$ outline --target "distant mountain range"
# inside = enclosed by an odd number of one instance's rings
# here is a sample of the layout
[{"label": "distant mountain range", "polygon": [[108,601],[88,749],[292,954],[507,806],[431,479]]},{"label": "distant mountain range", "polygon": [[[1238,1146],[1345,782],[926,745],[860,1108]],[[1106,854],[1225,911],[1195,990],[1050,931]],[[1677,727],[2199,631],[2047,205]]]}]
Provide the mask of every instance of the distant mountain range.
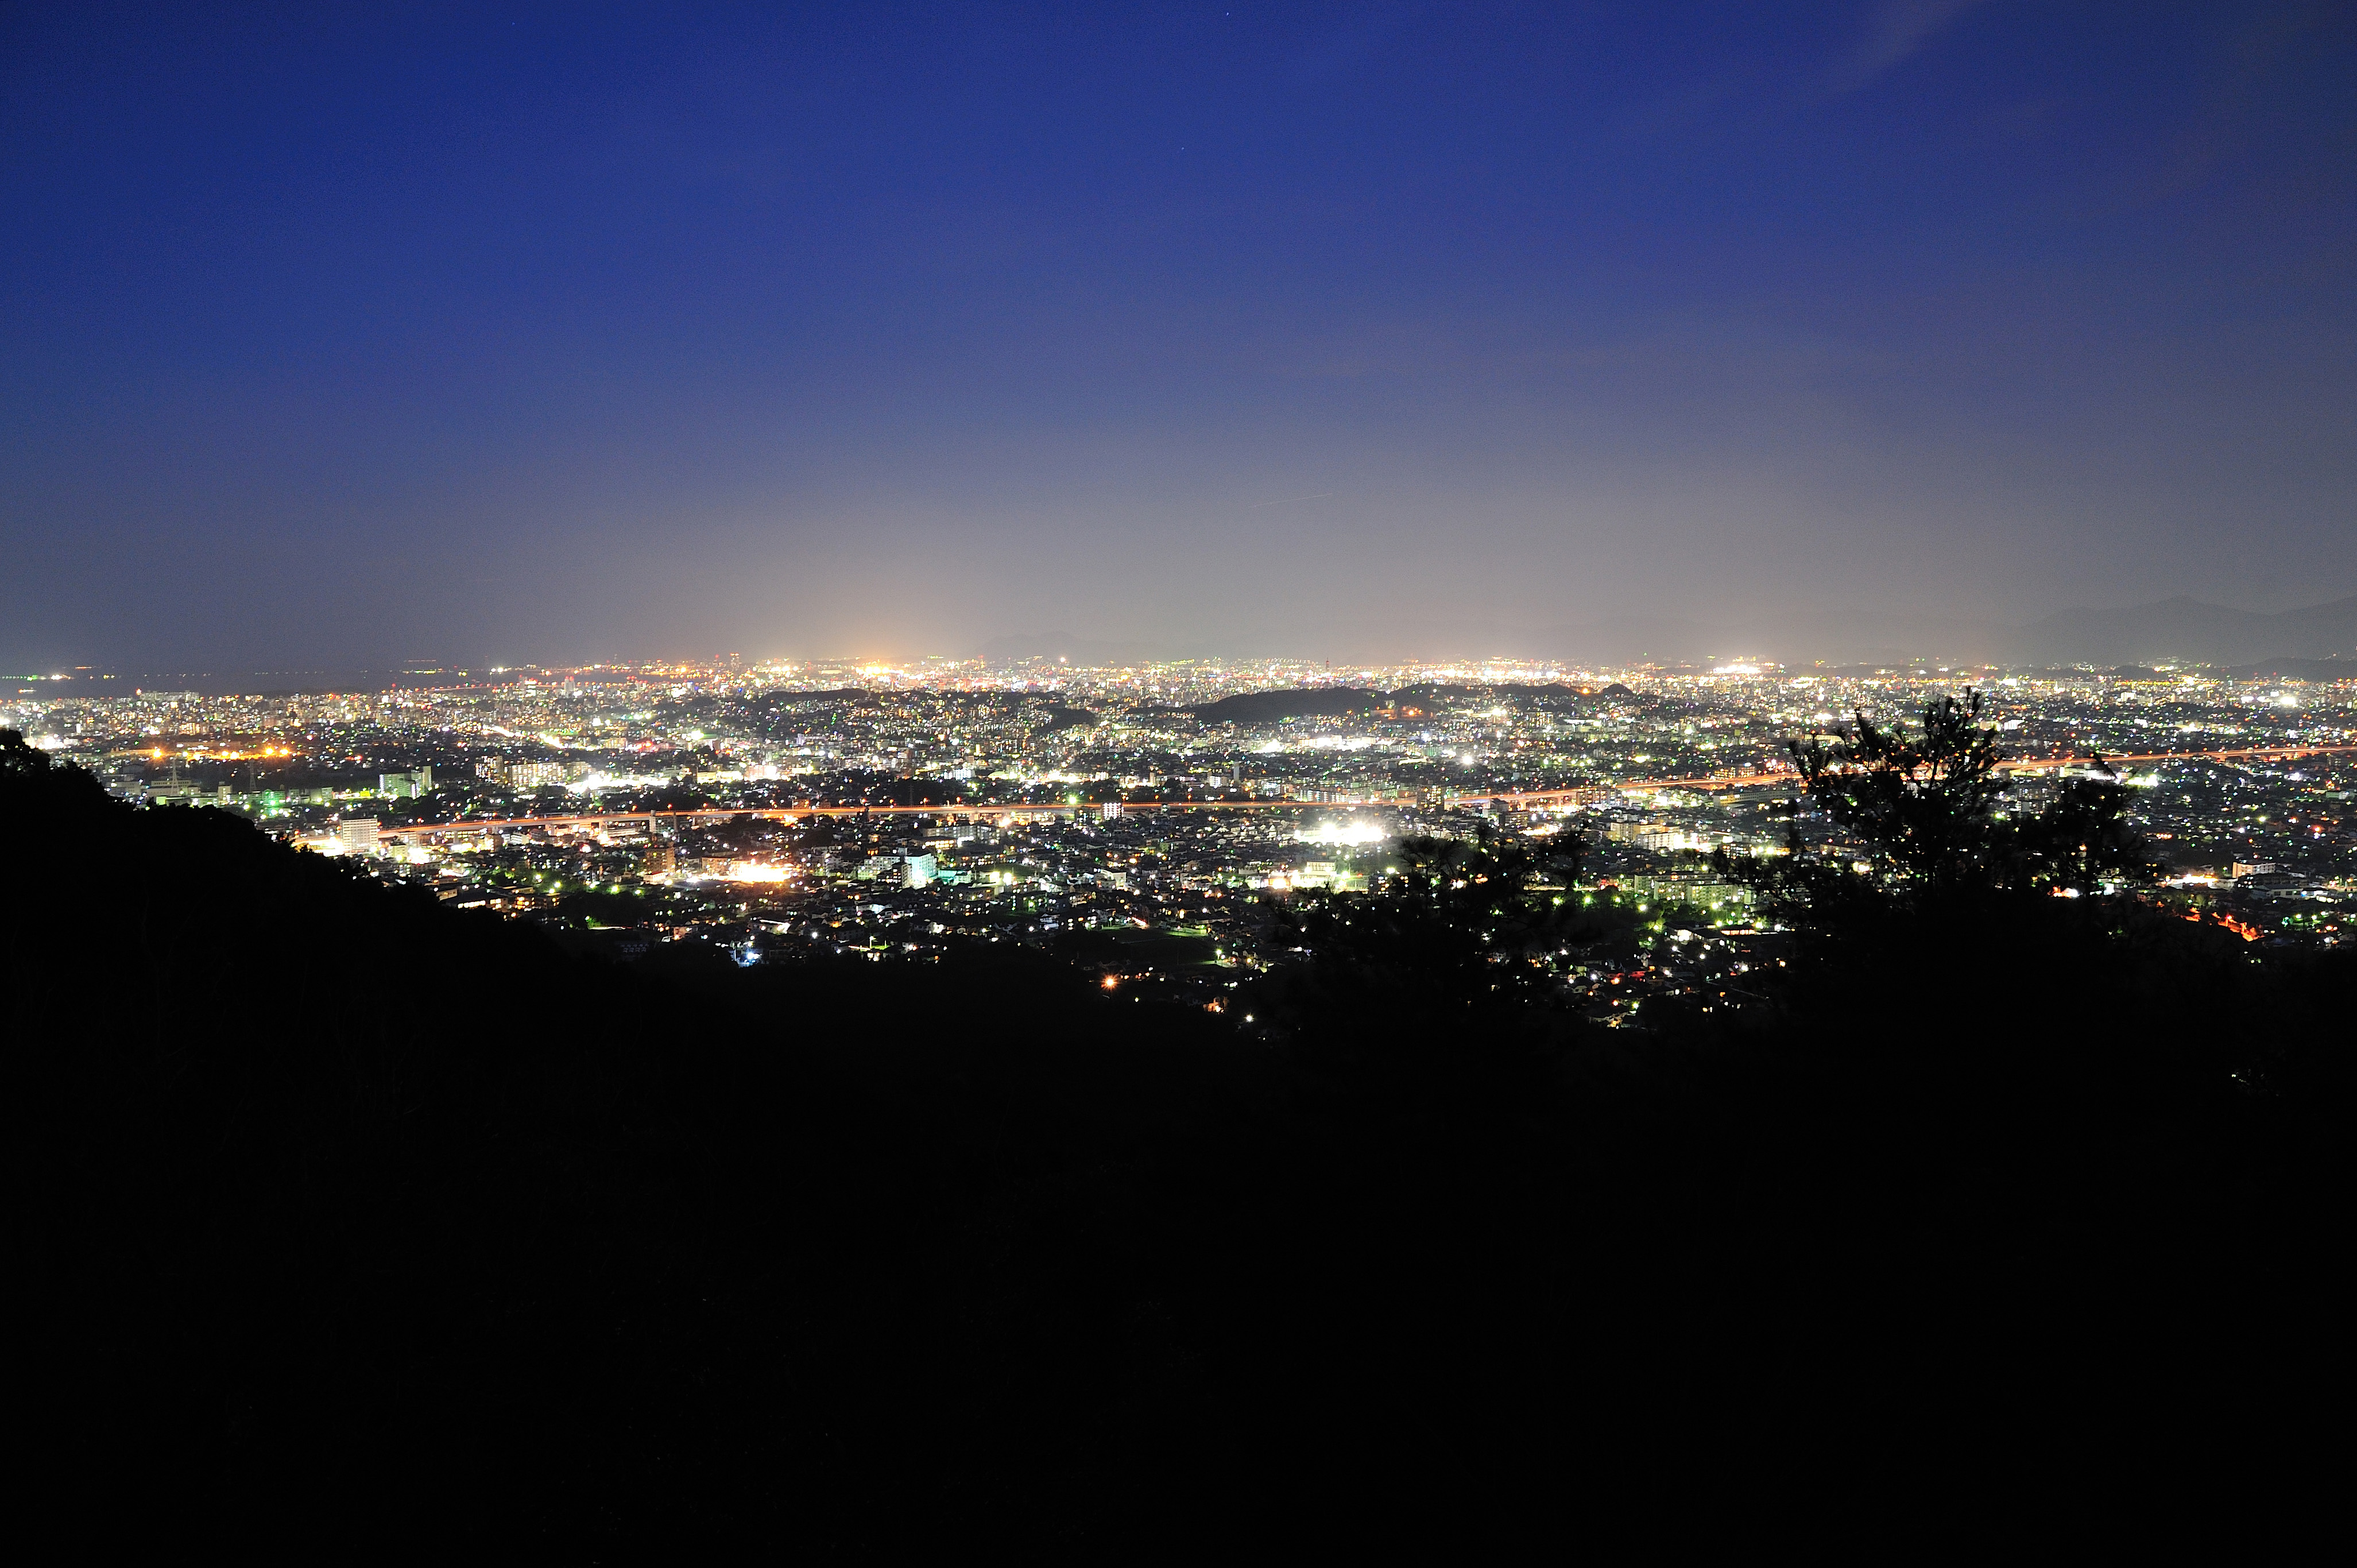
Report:
[{"label": "distant mountain range", "polygon": [[[2331,679],[2331,674],[2299,675],[2294,665],[2311,660],[2357,660],[2357,596],[2276,614],[2244,610],[2182,596],[2125,607],[2066,609],[2025,627],[2006,629],[1977,619],[1903,615],[1864,608],[1836,617],[1779,615],[1771,605],[1752,606],[1753,615],[1708,623],[1674,615],[1610,614],[1557,627],[1397,622],[1368,629],[1383,638],[1367,648],[1340,638],[1340,649],[1314,654],[1305,646],[1296,656],[1390,660],[1476,658],[1564,659],[1587,665],[1724,659],[1739,654],[1805,665],[1818,660],[1882,664],[1987,660],[2028,666],[2145,666],[2190,662],[2236,667],[2281,664],[2285,677]],[[1170,651],[1053,633],[997,639],[980,651],[996,668],[1061,658],[1076,668],[1145,664]],[[1195,657],[1243,650],[1186,650]]]},{"label": "distant mountain range", "polygon": [[2042,664],[2147,664],[2181,660],[2246,666],[2256,661],[2286,662],[2357,654],[2357,596],[2306,608],[2271,614],[2240,610],[2180,596],[2157,603],[2112,609],[2072,608],[2047,618],[2017,634],[2011,652],[2016,660]]},{"label": "distant mountain range", "polygon": [[2263,660],[2254,664],[2226,669],[2217,672],[2227,678],[2237,680],[2275,679],[2324,682],[2357,679],[2357,659],[2342,658],[2309,659],[2290,658]]}]

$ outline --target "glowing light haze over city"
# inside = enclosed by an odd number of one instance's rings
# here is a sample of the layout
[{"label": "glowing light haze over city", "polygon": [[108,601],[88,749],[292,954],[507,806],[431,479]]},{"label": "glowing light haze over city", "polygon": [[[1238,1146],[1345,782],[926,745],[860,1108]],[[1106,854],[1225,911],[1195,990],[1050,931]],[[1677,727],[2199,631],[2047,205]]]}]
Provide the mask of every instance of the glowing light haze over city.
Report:
[{"label": "glowing light haze over city", "polygon": [[2187,596],[2246,610],[2285,611],[2356,594],[2357,33],[2347,7],[1911,3],[1770,7],[1467,5],[849,7],[780,17],[759,8],[13,8],[0,23],[0,543],[11,565],[0,653],[16,666],[619,659],[678,654],[896,658],[1035,644],[1318,659],[1831,654],[1865,647],[1983,657],[2040,617]]}]

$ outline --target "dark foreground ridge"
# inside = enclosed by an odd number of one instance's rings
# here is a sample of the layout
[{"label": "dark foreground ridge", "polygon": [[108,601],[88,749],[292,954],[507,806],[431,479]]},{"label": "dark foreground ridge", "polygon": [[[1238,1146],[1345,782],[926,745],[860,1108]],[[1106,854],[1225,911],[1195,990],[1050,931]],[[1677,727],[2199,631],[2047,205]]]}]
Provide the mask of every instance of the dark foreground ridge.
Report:
[{"label": "dark foreground ridge", "polygon": [[2343,1252],[2351,959],[2279,955],[2110,901],[1977,892],[1824,918],[1770,1009],[1605,1032],[1482,978],[1497,901],[1355,907],[1304,928],[1313,957],[1263,985],[1260,1037],[1208,1015],[1102,1001],[1077,973],[1030,955],[763,973],[654,956],[630,971],[567,954],[534,930],[390,890],[207,810],[131,811],[15,743],[0,787],[14,843],[1,932],[30,1324],[19,1424],[72,1477],[79,1529],[447,1547],[514,1538],[586,1559],[743,1538],[823,1556],[881,1555],[942,1541],[1088,1556],[1538,1530],[1568,1546],[1620,1526],[1835,1541],[1898,1508],[1942,1532],[2261,1496],[2274,1519],[2321,1487],[2333,1450],[2309,1446],[2347,1369]]}]

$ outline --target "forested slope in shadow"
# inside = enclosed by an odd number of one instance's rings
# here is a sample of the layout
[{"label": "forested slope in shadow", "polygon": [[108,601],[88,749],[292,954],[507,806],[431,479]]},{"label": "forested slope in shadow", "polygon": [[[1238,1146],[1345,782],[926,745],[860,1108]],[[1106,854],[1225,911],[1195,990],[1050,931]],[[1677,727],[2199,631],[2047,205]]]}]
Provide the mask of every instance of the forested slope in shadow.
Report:
[{"label": "forested slope in shadow", "polygon": [[15,843],[0,927],[28,1281],[33,1419],[103,1524],[480,1541],[484,1528],[595,1549],[744,1534],[842,1556],[947,1537],[1072,1552],[1265,1540],[1269,1520],[1323,1533],[1652,1518],[1671,1527],[1857,1517],[1854,1493],[1999,1511],[2101,1497],[2093,1455],[2305,1483],[2281,1444],[2346,1367],[2339,1329],[2348,961],[2260,964],[2206,938],[2058,908],[1921,916],[1824,940],[1764,1021],[1674,1020],[1652,1036],[1593,1030],[1544,1008],[1383,992],[1310,964],[1261,991],[1281,1039],[1244,1039],[1211,1016],[1107,1001],[1052,960],[1010,953],[923,968],[625,970],[567,955],[530,928],[447,911],[203,810],[133,811],[17,750],[0,788]]}]

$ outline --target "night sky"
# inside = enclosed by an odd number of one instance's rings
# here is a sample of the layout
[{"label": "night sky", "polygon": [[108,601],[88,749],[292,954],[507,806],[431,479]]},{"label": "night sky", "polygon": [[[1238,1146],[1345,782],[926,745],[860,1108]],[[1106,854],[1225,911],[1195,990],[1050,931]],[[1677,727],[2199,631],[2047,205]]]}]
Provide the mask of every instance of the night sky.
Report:
[{"label": "night sky", "polygon": [[1058,634],[1160,654],[1279,652],[1329,658],[1829,649],[1878,639],[1940,652],[2072,605],[2123,605],[2179,593],[2266,610],[2357,594],[2357,18],[2349,6],[1913,3],[1824,5],[1253,5],[507,8],[15,5],[0,13],[0,658],[18,666],[580,660],[692,654],[971,655],[995,639]]}]

